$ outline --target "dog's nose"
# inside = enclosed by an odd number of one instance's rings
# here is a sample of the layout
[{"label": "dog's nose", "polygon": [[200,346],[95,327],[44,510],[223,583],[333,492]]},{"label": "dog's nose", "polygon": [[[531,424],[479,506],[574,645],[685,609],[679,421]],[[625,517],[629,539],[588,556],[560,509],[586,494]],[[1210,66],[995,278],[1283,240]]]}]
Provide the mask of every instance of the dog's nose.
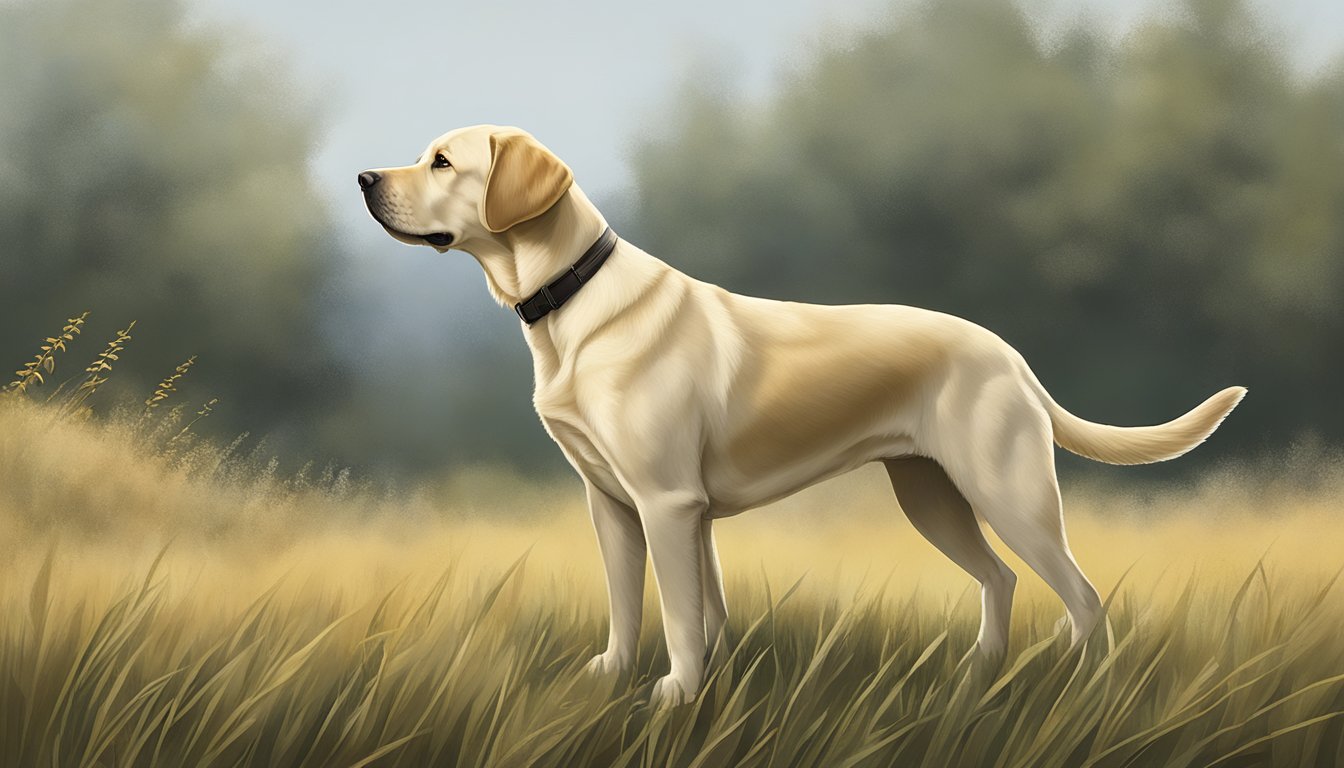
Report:
[{"label": "dog's nose", "polygon": [[361,189],[366,191],[376,185],[381,178],[381,175],[372,171],[366,171],[358,174],[358,182]]}]

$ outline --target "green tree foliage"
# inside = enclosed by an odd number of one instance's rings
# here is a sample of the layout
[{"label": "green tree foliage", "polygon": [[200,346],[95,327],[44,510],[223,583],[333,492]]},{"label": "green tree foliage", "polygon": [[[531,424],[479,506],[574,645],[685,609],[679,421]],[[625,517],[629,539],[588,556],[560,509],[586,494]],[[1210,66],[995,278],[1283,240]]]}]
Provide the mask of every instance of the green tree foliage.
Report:
[{"label": "green tree foliage", "polygon": [[[18,364],[27,349],[72,310],[91,308],[90,333],[101,338],[137,319],[136,340],[109,386],[135,390],[124,398],[137,403],[187,355],[199,355],[201,369],[188,399],[196,404],[218,395],[224,432],[281,430],[304,426],[330,392],[319,379],[326,359],[316,333],[317,311],[334,264],[331,225],[306,168],[315,141],[313,105],[299,101],[267,62],[245,66],[221,34],[190,25],[178,0],[35,0],[0,4],[0,224],[0,347]],[[76,356],[94,357],[97,343]]]},{"label": "green tree foliage", "polygon": [[1090,419],[1146,424],[1173,417],[1222,385],[1244,383],[1252,395],[1214,442],[1244,449],[1280,445],[1307,431],[1344,439],[1344,412],[1337,405],[1344,362],[1344,81],[1340,71],[1307,77],[1292,72],[1283,41],[1267,33],[1246,5],[1222,0],[1189,0],[1170,18],[1150,21],[1115,42],[1082,26],[1045,36],[1020,4],[1005,1],[945,0],[894,13],[876,29],[827,47],[755,110],[714,88],[690,85],[661,131],[636,147],[635,239],[644,247],[695,275],[743,292],[815,302],[903,302],[960,314],[991,328],[1022,350],[1057,400]]}]

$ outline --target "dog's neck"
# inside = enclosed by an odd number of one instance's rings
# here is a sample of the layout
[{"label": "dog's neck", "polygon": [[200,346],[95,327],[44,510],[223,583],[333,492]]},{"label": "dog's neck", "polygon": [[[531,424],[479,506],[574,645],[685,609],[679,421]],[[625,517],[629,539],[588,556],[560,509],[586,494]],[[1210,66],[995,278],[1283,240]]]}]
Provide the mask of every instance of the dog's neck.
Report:
[{"label": "dog's neck", "polygon": [[545,214],[517,225],[491,239],[476,239],[462,243],[462,248],[476,258],[483,268],[491,295],[501,305],[511,309],[515,304],[534,294],[544,285],[558,277],[595,242],[607,226],[605,219],[577,185],[572,185],[568,192]]}]

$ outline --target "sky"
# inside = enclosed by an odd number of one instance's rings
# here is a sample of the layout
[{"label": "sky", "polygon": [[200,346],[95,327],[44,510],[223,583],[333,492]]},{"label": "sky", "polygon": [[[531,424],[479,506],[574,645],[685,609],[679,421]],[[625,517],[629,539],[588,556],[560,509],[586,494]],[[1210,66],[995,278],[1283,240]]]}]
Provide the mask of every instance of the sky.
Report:
[{"label": "sky", "polygon": [[[342,212],[360,213],[353,177],[363,168],[409,162],[435,136],[459,126],[485,122],[518,125],[534,133],[571,165],[585,190],[598,196],[618,191],[630,181],[625,158],[632,139],[657,118],[672,89],[689,77],[712,76],[749,97],[759,96],[792,67],[806,62],[818,45],[845,35],[893,6],[882,0],[685,0],[675,3],[634,3],[623,0],[573,0],[561,3],[532,0],[385,0],[376,3],[311,0],[196,0],[195,14],[202,21],[233,24],[249,46],[297,70],[300,87],[320,101],[328,116],[328,130],[314,168],[318,178],[338,195]],[[1337,0],[1260,0],[1259,7],[1295,42],[1294,55],[1304,67],[1317,64],[1344,40],[1344,3]],[[1142,17],[1171,7],[1170,3],[1137,0],[1027,0],[1047,25],[1056,25],[1085,13],[1120,34]]]}]

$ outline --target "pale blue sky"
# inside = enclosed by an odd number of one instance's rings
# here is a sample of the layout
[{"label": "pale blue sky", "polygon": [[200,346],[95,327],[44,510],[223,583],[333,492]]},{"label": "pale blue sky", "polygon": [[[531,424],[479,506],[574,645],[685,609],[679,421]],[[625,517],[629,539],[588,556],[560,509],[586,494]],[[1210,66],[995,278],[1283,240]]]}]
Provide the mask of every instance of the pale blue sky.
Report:
[{"label": "pale blue sky", "polygon": [[[328,131],[314,170],[320,180],[334,186],[340,208],[358,209],[353,177],[360,168],[408,161],[435,135],[461,125],[485,122],[522,125],[566,158],[589,193],[613,192],[629,180],[625,159],[627,144],[667,101],[668,92],[691,71],[705,69],[722,74],[748,95],[759,94],[794,63],[803,62],[820,42],[875,17],[894,4],[881,0],[694,0],[661,4],[606,0],[539,2],[535,0],[384,0],[380,2],[333,2],[318,0],[196,0],[196,15],[204,20],[229,22],[249,30],[250,45],[282,59],[298,71],[303,88],[319,97],[328,111]],[[1259,0],[1259,7],[1295,41],[1294,54],[1305,67],[1315,65],[1344,41],[1344,3],[1339,0]],[[1087,13],[1120,34],[1138,18],[1173,6],[1152,0],[1028,0],[1048,25]]]}]

